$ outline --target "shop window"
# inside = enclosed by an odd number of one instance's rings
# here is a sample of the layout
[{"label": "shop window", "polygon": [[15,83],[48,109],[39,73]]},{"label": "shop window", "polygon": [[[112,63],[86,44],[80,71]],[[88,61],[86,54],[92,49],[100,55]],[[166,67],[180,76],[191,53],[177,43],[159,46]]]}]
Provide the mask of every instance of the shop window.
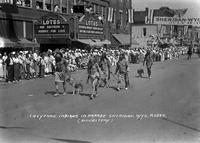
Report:
[{"label": "shop window", "polygon": [[32,0],[17,0],[16,3],[16,5],[24,7],[32,7]]},{"label": "shop window", "polygon": [[83,5],[77,5],[73,6],[73,12],[76,13],[84,13],[85,11],[85,10]]},{"label": "shop window", "polygon": [[123,22],[123,12],[120,12],[120,26],[122,26]]},{"label": "shop window", "polygon": [[62,13],[67,13],[68,14],[69,0],[63,0],[62,3]]},{"label": "shop window", "polygon": [[62,13],[67,13],[67,8],[66,7],[62,7]]},{"label": "shop window", "polygon": [[[51,1],[53,0],[43,0],[45,1],[41,0],[37,0],[36,3],[36,9],[50,10],[49,11],[51,10]],[[45,3],[44,4],[44,2],[45,2]]]}]

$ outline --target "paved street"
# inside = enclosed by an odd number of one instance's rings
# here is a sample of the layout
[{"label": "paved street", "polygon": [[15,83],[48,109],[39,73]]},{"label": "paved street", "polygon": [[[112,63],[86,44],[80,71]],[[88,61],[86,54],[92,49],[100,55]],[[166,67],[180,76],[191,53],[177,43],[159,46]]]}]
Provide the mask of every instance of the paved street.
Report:
[{"label": "paved street", "polygon": [[[111,88],[100,88],[98,97],[90,101],[88,96],[91,92],[91,85],[86,85],[86,71],[78,71],[73,74],[76,79],[81,79],[84,84],[84,92],[80,95],[72,95],[72,88],[67,84],[67,95],[63,96],[54,97],[55,90],[53,77],[47,77],[43,79],[34,79],[13,84],[0,83],[0,133],[1,143],[54,143],[60,143],[64,142],[69,143],[138,143],[146,142],[150,143],[173,142],[179,142],[194,143],[200,142],[200,103],[200,59],[195,55],[189,62],[184,56],[177,60],[154,63],[152,70],[152,79],[146,79],[146,70],[144,78],[136,78],[136,70],[141,65],[130,65],[130,70],[129,74],[131,87],[127,90],[116,91],[113,87],[117,86],[113,77],[110,84]],[[91,117],[92,115],[97,117]]]}]

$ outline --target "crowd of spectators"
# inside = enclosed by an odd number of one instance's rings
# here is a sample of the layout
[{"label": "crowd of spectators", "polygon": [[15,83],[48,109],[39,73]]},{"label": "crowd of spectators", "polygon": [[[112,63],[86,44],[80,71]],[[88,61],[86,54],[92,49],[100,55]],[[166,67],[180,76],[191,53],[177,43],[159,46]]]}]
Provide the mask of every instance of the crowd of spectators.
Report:
[{"label": "crowd of spectators", "polygon": [[[30,51],[21,51],[8,53],[4,53],[0,54],[0,78],[2,78],[8,82],[19,82],[20,80],[36,78],[42,78],[47,76],[54,75],[55,67],[55,59],[54,55],[58,50],[62,53],[68,64],[69,70],[73,72],[79,69],[83,69],[87,68],[87,64],[90,56],[101,56],[102,53],[106,53],[107,57],[110,61],[112,66],[115,66],[118,60],[118,56],[122,53],[125,53],[127,60],[131,63],[138,63],[142,62],[146,53],[147,48],[137,48],[128,50],[122,49],[107,49],[103,48],[93,48],[90,53],[86,50],[76,49],[77,50],[63,49],[56,49],[55,51],[49,50],[46,52],[40,53],[37,51],[34,52]],[[170,47],[165,49],[161,49],[157,47],[149,48],[151,51],[154,61],[161,61],[168,60],[176,58],[179,58],[179,56],[187,53],[187,47]]]}]

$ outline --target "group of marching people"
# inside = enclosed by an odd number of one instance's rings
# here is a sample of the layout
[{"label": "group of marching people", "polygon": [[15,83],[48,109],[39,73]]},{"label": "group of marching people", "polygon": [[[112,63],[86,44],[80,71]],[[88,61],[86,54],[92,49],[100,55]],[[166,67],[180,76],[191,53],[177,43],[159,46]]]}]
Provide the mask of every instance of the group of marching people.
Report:
[{"label": "group of marching people", "polygon": [[[128,90],[130,84],[129,81],[129,77],[128,72],[129,70],[128,65],[128,61],[126,57],[126,54],[122,52],[118,55],[118,60],[116,64],[116,68],[113,73],[113,71],[111,63],[108,57],[106,52],[104,52],[100,55],[97,55],[92,52],[91,52],[88,58],[87,71],[88,75],[87,79],[87,83],[91,82],[92,86],[92,93],[90,96],[91,100],[98,96],[98,89],[100,86],[103,87],[109,87],[109,81],[111,77],[111,75],[115,78],[117,82],[117,86],[116,88],[118,91],[122,89],[121,88],[122,82],[124,82],[124,90]],[[64,57],[62,53],[58,51],[55,55],[56,66],[55,71],[55,82],[56,92],[54,96],[58,96],[59,94],[59,83],[62,83],[64,91],[63,95],[66,95],[66,81],[69,81],[71,77],[71,72],[69,69],[69,64]],[[153,62],[150,50],[147,50],[147,52],[145,56],[143,64],[145,64],[146,62],[147,72],[150,79],[151,77],[151,67],[153,63]]]}]

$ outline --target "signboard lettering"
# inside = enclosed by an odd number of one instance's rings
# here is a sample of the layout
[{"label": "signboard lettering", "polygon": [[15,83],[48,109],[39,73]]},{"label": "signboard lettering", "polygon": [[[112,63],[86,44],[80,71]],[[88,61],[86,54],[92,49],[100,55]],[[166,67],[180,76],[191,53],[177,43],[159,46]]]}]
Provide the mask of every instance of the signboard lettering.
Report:
[{"label": "signboard lettering", "polygon": [[82,20],[82,21],[78,23],[78,38],[83,39],[103,39],[104,32],[103,23],[101,23],[101,21],[96,18],[92,17],[86,17],[86,18]]},{"label": "signboard lettering", "polygon": [[60,20],[55,20],[52,19],[48,20],[42,20],[42,24],[45,25],[57,25],[61,24]]},{"label": "signboard lettering", "polygon": [[69,24],[67,23],[63,24],[60,19],[56,19],[50,18],[52,19],[44,19],[39,22],[40,23],[35,24],[35,34],[69,34]]},{"label": "signboard lettering", "polygon": [[69,34],[69,25],[67,24],[62,24],[58,25],[35,25],[35,34]]},{"label": "signboard lettering", "polygon": [[184,18],[168,17],[154,17],[154,24],[158,24],[169,25],[187,25],[200,26],[200,18]]}]

